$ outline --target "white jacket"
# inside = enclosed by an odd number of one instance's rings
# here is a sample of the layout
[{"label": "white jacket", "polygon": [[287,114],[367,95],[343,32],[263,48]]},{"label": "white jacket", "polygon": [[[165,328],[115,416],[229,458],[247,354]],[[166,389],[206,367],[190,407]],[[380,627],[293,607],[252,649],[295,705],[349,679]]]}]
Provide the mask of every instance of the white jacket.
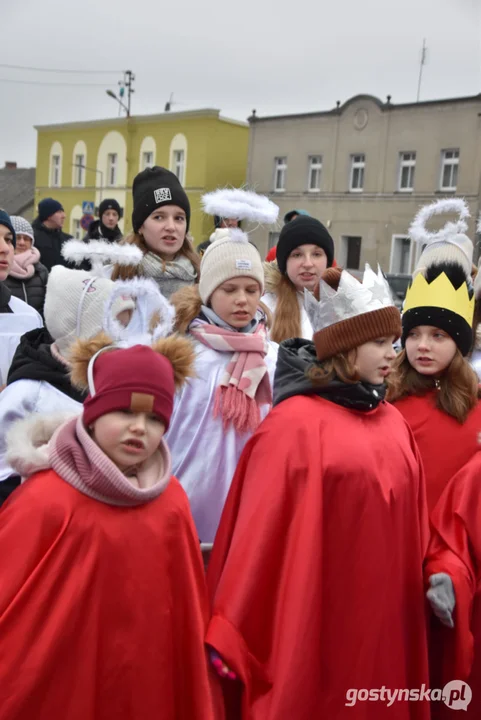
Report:
[{"label": "white jacket", "polygon": [[[303,303],[303,296],[298,292],[298,299],[301,315],[301,338],[308,340],[312,340],[313,336],[313,329]],[[261,300],[271,311],[274,316],[276,309],[278,299],[276,294],[272,293],[266,293],[261,298]]]},{"label": "white jacket", "polygon": [[15,473],[6,461],[7,441],[6,437],[13,424],[31,414],[51,415],[61,413],[80,414],[82,410],[82,404],[74,400],[67,395],[45,381],[22,379],[7,386],[0,394],[0,482]]},{"label": "white jacket", "polygon": [[43,322],[39,313],[32,307],[23,301],[13,296],[12,296],[8,303],[11,313],[0,313],[0,387],[6,384],[9,369],[14,355],[22,335],[29,331],[43,326]]},{"label": "white jacket", "polygon": [[[187,382],[175,399],[174,410],[166,440],[172,454],[173,471],[188,495],[200,540],[204,543],[213,542],[228,491],[241,453],[251,434],[247,433],[240,434],[232,426],[224,430],[221,416],[213,417],[215,396],[225,368],[231,357],[228,353],[216,351],[195,341],[196,352],[195,377]],[[269,341],[269,350],[265,359],[268,369],[269,378],[272,387],[277,356],[278,345]],[[261,407],[261,419],[266,416],[270,408],[266,405]]]}]

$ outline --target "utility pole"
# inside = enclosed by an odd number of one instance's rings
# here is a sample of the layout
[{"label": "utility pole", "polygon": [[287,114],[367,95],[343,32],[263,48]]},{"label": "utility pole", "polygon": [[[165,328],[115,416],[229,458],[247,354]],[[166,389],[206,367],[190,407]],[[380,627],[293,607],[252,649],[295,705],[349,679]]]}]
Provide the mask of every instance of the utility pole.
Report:
[{"label": "utility pole", "polygon": [[131,96],[135,91],[133,87],[133,84],[135,80],[135,76],[132,71],[128,70],[124,74],[124,84],[127,89],[127,116],[130,117],[131,103]]},{"label": "utility pole", "polygon": [[422,83],[423,69],[427,59],[427,52],[426,39],[423,39],[423,45],[421,53],[420,67],[418,83],[417,98],[417,102],[421,101],[420,100],[421,86]]}]

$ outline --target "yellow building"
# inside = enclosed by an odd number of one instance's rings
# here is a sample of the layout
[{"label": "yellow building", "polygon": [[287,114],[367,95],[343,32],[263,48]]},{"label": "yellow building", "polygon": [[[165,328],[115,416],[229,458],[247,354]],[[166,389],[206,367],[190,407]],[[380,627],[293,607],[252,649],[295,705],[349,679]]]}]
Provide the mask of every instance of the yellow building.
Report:
[{"label": "yellow building", "polygon": [[132,182],[138,172],[149,166],[161,165],[175,172],[188,193],[192,209],[190,230],[196,245],[205,240],[213,229],[213,220],[203,214],[200,204],[201,195],[220,186],[240,186],[245,182],[246,176],[249,132],[248,124],[221,117],[219,110],[207,109],[183,112],[172,112],[155,115],[38,126],[36,188],[35,196],[36,204],[44,197],[53,197],[62,203],[67,216],[63,229],[80,239],[85,234],[80,225],[83,201],[93,202],[97,208],[102,199],[108,197],[115,198],[124,209],[124,218],[119,225],[125,234],[131,230],[132,196]]}]

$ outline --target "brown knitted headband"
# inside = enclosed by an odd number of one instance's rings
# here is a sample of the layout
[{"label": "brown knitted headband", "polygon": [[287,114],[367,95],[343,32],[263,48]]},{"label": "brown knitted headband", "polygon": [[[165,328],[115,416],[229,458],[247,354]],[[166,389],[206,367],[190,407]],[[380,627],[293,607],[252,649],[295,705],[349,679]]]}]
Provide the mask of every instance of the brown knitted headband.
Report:
[{"label": "brown knitted headband", "polygon": [[315,345],[317,358],[321,361],[341,353],[349,351],[365,343],[379,338],[393,335],[397,338],[401,336],[402,332],[401,318],[399,310],[393,306],[384,308],[357,315],[329,326],[315,333],[313,338]]}]

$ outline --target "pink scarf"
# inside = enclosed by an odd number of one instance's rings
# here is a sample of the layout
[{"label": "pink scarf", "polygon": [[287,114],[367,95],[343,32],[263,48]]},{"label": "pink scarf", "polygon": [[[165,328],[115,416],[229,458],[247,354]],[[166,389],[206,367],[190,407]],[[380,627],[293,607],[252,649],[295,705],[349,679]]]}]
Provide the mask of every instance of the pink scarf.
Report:
[{"label": "pink scarf", "polygon": [[48,448],[50,466],[68,483],[84,494],[107,504],[126,507],[135,507],[155,499],[166,489],[171,477],[171,457],[166,442],[162,440],[159,450],[136,470],[135,475],[138,487],[129,480],[105,454],[89,435],[80,416],[61,425],[50,440]]},{"label": "pink scarf", "polygon": [[31,248],[21,253],[15,254],[14,256],[13,263],[9,275],[17,279],[23,280],[33,277],[35,270],[35,264],[39,263],[40,257],[39,250],[35,247],[31,247]]},{"label": "pink scarf", "polygon": [[260,323],[254,332],[249,334],[232,331],[213,325],[197,319],[190,327],[189,332],[198,341],[219,352],[233,353],[225,368],[220,385],[217,390],[214,408],[214,417],[222,414],[224,429],[231,423],[238,432],[253,432],[260,423],[260,405],[272,402],[272,394],[265,359],[268,349],[264,324]]}]

